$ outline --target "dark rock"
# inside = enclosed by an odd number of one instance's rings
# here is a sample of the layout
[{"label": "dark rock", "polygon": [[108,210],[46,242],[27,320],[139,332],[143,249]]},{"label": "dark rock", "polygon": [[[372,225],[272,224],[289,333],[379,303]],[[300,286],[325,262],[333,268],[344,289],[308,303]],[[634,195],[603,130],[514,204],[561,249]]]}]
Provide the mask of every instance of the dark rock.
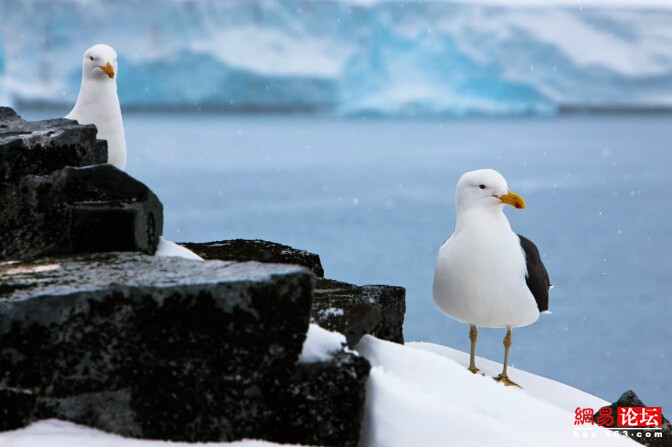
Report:
[{"label": "dark rock", "polygon": [[276,442],[309,445],[344,446],[354,446],[358,444],[364,407],[366,382],[370,369],[370,364],[365,358],[349,353],[341,352],[334,355],[332,360],[327,362],[305,363],[298,364],[288,386],[282,388],[277,394],[273,414],[276,415],[274,432],[272,438]]},{"label": "dark rock", "polygon": [[193,251],[204,259],[212,259],[243,262],[252,261],[271,263],[290,264],[299,265],[309,268],[317,277],[324,277],[324,272],[319,255],[280,244],[261,240],[253,240],[235,239],[212,242],[200,243],[191,243],[185,242],[180,244]]},{"label": "dark rock", "polygon": [[29,424],[33,415],[35,404],[35,396],[29,391],[10,388],[0,388],[0,431],[6,431],[24,427]]},{"label": "dark rock", "polygon": [[112,251],[139,251],[150,254],[155,253],[163,225],[163,207],[156,195],[143,184],[111,165],[105,164],[82,168],[65,168],[44,176],[29,175],[22,178],[16,187],[0,189],[0,202],[4,205],[0,221],[0,259],[28,259],[39,256]]},{"label": "dark rock", "polygon": [[[640,430],[632,430],[630,426],[627,435],[629,438],[649,447],[672,447],[672,427],[669,421],[662,414],[662,430],[657,432],[663,435],[660,437],[655,437],[656,431],[644,429]],[[622,426],[618,426],[618,407],[647,407],[639,398],[634,391],[628,390],[615,402],[607,407],[603,407],[603,409],[609,409],[613,422],[612,424],[604,424],[603,426],[616,431],[622,430]],[[600,416],[600,409],[593,415],[593,422],[597,424]]]},{"label": "dark rock", "polygon": [[64,119],[54,119],[42,121],[28,122],[22,119],[10,108],[0,106],[0,183],[16,181],[29,174],[44,175],[67,166],[77,167],[107,162],[107,141],[96,139],[97,131],[94,125],[80,125],[75,121]]},{"label": "dark rock", "polygon": [[125,433],[142,433],[142,428],[137,422],[135,413],[131,406],[131,390],[127,388],[113,391],[79,394],[71,396],[51,397],[40,397],[37,402],[37,406],[34,415],[35,420],[57,417],[62,420],[74,421],[109,432],[118,432],[119,427],[124,427]]},{"label": "dark rock", "polygon": [[403,344],[403,325],[405,310],[405,288],[380,285],[357,286],[333,280],[321,279],[324,273],[318,255],[283,245],[260,240],[239,240],[233,240],[203,243],[180,243],[205,259],[270,262],[276,262],[302,265],[311,269],[318,277],[311,313],[312,321],[325,328],[346,334],[349,346],[353,347],[364,334],[370,334],[379,338]]},{"label": "dark rock", "polygon": [[405,289],[401,287],[378,285],[357,286],[342,282],[326,279],[317,279],[311,313],[311,320],[327,329],[345,334],[349,347],[354,347],[364,334],[370,334],[378,338],[403,344],[403,324],[405,312]]},{"label": "dark rock", "polygon": [[96,427],[126,436],[187,441],[225,441],[246,437],[269,438],[271,431],[266,424],[269,419],[272,391],[289,381],[304,340],[308,325],[313,274],[297,266],[190,261],[179,258],[156,258],[133,253],[109,253],[42,260],[38,263],[0,263],[0,386],[31,390],[38,398],[38,417],[54,417]]},{"label": "dark rock", "polygon": [[[161,202],[145,185],[105,162],[107,158],[106,142],[96,139],[96,128],[62,119],[26,123],[10,109],[0,107],[0,259],[24,260],[0,263],[0,430],[15,429],[42,418],[57,418],[132,437],[198,442],[254,438],[303,444],[355,446],[358,442],[363,414],[366,381],[370,367],[366,359],[344,351],[335,354],[330,362],[296,364],[308,326],[314,277],[324,274],[318,255],[271,242],[238,240],[184,245],[207,259],[272,263],[197,262],[176,258],[156,258],[123,251],[155,252],[163,222]],[[367,292],[377,309],[389,300],[381,293]],[[384,318],[381,314],[373,328],[383,334]]]}]

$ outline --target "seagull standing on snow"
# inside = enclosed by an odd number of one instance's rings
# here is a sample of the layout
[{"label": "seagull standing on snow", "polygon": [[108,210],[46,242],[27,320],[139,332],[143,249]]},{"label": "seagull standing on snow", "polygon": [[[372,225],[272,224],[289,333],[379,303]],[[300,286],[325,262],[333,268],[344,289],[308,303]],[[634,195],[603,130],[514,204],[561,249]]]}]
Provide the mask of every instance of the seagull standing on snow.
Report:
[{"label": "seagull standing on snow", "polygon": [[537,248],[531,241],[514,233],[503,211],[504,205],[510,205],[518,209],[525,209],[525,203],[522,197],[508,190],[507,182],[501,174],[491,169],[483,169],[465,173],[457,183],[456,198],[457,217],[455,231],[440,249],[436,264],[433,286],[433,296],[435,304],[442,312],[470,326],[469,336],[471,343],[469,370],[474,373],[478,372],[474,361],[478,326],[508,329],[503,342],[505,350],[503,372],[494,379],[508,385],[517,385],[509,379],[507,373],[508,355],[511,344],[512,328],[525,326],[537,321],[540,312],[548,311],[548,291],[551,286],[547,272],[540,258]]},{"label": "seagull standing on snow", "polygon": [[126,148],[124,130],[116,83],[117,65],[117,54],[114,49],[107,45],[97,44],[84,52],[82,67],[82,80],[79,94],[75,106],[65,118],[75,120],[82,124],[94,124],[98,131],[97,138],[107,140],[108,150],[108,163],[124,171],[126,164]]}]

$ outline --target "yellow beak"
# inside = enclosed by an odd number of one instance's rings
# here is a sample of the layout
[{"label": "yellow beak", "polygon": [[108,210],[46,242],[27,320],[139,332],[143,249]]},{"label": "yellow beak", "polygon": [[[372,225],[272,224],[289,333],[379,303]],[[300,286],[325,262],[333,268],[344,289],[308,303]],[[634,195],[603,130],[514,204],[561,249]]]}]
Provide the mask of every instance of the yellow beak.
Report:
[{"label": "yellow beak", "polygon": [[504,195],[492,195],[499,199],[501,203],[507,204],[513,206],[518,209],[525,209],[526,207],[525,200],[521,196],[510,191],[509,191]]},{"label": "yellow beak", "polygon": [[114,69],[109,60],[105,66],[98,66],[104,73],[108,75],[109,78],[114,78],[115,73],[114,70]]}]

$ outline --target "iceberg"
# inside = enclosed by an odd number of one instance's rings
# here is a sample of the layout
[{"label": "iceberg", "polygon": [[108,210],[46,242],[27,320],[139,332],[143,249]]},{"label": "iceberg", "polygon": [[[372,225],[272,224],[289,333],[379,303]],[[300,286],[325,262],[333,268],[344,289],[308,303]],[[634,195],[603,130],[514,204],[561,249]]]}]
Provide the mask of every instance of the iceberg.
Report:
[{"label": "iceberg", "polygon": [[202,0],[153,2],[88,0],[74,1],[1,0],[0,5],[0,100],[15,106],[42,104],[64,105],[73,103],[79,87],[80,57],[84,49],[100,41],[113,45],[119,54],[119,94],[125,109],[210,109],[230,111],[306,111],[348,115],[367,114],[391,116],[549,114],[571,109],[672,108],[672,8],[660,1],[628,2],[562,0],[542,4],[524,0],[486,0],[477,2],[372,0],[247,0],[239,3]]}]

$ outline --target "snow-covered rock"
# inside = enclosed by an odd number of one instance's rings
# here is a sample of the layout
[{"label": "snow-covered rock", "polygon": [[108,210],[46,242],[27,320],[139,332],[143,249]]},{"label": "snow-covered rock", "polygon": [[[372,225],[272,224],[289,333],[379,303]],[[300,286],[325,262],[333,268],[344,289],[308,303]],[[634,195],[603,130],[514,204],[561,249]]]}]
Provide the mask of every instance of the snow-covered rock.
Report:
[{"label": "snow-covered rock", "polygon": [[23,102],[73,103],[79,88],[81,51],[92,42],[113,42],[119,54],[119,94],[125,108],[136,106],[226,108],[245,110],[326,109],[341,113],[420,114],[511,113],[551,113],[559,107],[672,106],[672,9],[662,0],[609,2],[605,0],[536,2],[529,0],[434,1],[372,0],[258,0],[227,2],[208,0],[152,2],[88,0],[83,2],[6,0],[2,4],[0,44],[0,79],[5,78],[1,93]]}]

